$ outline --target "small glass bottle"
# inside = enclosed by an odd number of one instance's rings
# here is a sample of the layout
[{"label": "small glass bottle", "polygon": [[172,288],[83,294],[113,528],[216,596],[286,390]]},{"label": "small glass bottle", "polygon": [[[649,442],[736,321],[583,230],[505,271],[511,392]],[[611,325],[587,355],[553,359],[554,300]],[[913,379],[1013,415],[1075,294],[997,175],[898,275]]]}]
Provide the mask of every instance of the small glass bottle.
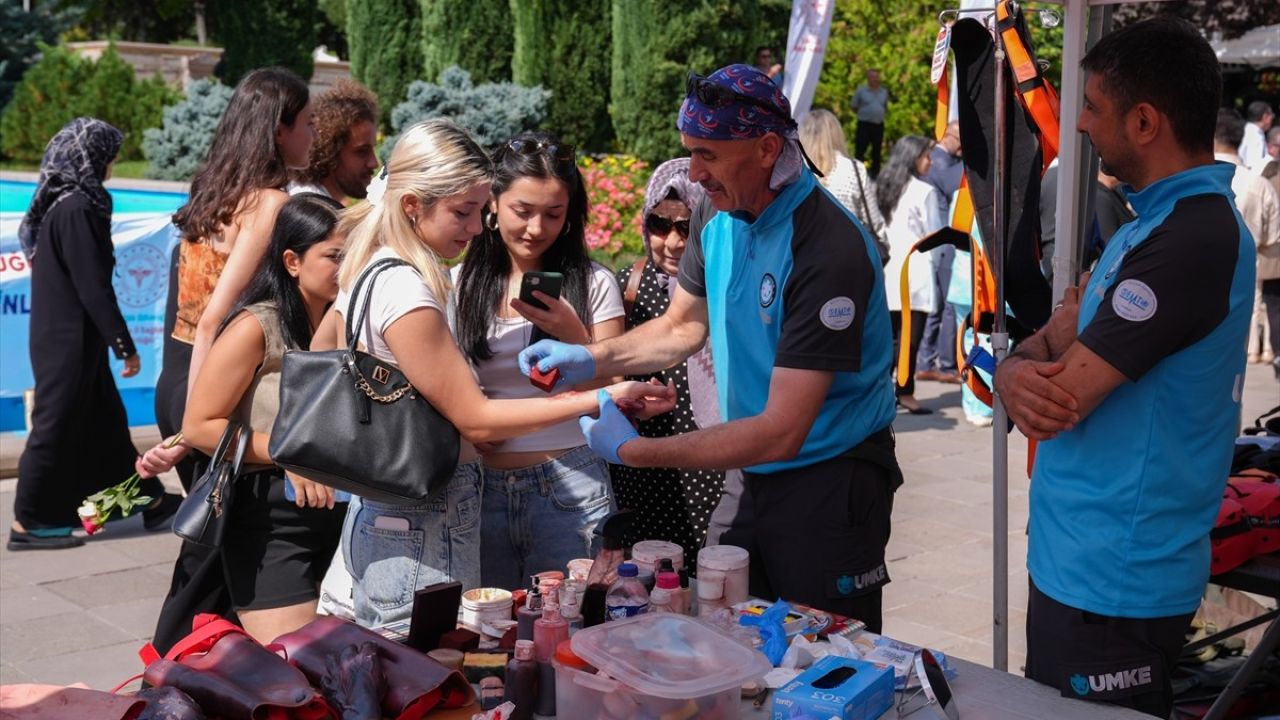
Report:
[{"label": "small glass bottle", "polygon": [[528,593],[525,605],[516,612],[518,624],[517,629],[517,640],[534,640],[534,624],[536,620],[542,617],[543,605],[543,598],[536,585]]},{"label": "small glass bottle", "polygon": [[622,563],[618,569],[618,580],[610,587],[605,600],[607,620],[617,620],[636,616],[647,611],[649,600],[648,592],[637,578],[638,574],[638,567],[631,563]]},{"label": "small glass bottle", "polygon": [[534,622],[534,637],[535,655],[539,670],[538,697],[535,709],[538,715],[556,715],[555,671],[552,662],[558,644],[569,639],[568,624],[560,614],[557,595],[553,591],[544,599],[543,616]]}]

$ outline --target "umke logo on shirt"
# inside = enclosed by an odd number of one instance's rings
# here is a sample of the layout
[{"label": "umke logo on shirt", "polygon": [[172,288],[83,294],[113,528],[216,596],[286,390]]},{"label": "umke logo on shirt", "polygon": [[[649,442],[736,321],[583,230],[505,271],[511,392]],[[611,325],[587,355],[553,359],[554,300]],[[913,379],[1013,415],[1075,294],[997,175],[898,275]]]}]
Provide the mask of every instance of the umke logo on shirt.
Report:
[{"label": "umke logo on shirt", "polygon": [[846,296],[838,296],[827,301],[820,310],[820,320],[824,326],[835,331],[843,331],[852,325],[855,315],[855,305],[852,299]]}]

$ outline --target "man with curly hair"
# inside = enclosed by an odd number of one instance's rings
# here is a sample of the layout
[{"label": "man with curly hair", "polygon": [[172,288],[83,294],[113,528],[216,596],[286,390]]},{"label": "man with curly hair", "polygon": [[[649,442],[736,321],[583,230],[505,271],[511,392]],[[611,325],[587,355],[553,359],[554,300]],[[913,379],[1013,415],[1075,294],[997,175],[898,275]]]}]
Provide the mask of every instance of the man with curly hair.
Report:
[{"label": "man with curly hair", "polygon": [[376,96],[367,88],[353,80],[343,79],[315,99],[313,107],[316,137],[311,149],[308,168],[296,172],[288,189],[291,194],[310,192],[325,194],[344,204],[348,199],[364,199],[367,187],[380,163],[375,151],[376,145],[378,108]]}]

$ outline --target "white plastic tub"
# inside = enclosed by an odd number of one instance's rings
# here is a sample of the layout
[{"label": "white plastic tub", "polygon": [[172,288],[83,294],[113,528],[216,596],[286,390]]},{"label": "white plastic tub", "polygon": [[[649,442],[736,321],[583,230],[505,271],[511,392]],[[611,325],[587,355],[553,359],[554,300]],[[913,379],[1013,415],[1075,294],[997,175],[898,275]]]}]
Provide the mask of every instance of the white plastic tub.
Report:
[{"label": "white plastic tub", "polygon": [[574,653],[601,672],[593,674],[555,663],[557,716],[577,720],[732,720],[740,717],[740,688],[743,683],[763,676],[772,667],[762,654],[744,646],[715,629],[687,616],[663,613],[616,621],[578,631],[571,640]]}]

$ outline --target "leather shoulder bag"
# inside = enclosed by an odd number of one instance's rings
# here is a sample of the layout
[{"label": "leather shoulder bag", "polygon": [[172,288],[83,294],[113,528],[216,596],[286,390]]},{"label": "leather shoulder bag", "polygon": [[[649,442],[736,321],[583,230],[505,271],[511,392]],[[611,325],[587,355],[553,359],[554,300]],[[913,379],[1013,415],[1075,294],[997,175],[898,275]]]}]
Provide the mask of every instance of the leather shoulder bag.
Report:
[{"label": "leather shoulder bag", "polygon": [[[460,442],[458,430],[423,398],[395,366],[357,349],[357,329],[363,329],[376,276],[385,270],[409,264],[397,259],[383,259],[372,264],[360,275],[353,288],[345,322],[346,349],[327,351],[287,351],[283,357],[279,410],[270,437],[269,452],[276,465],[314,481],[376,501],[397,504],[422,504],[446,488],[456,466]],[[359,318],[353,318],[356,306],[360,308]]]},{"label": "leather shoulder bag", "polygon": [[[240,474],[250,434],[239,422],[229,420],[216,448],[207,471],[198,479],[182,503],[174,517],[173,528],[175,534],[193,543],[216,548],[221,546],[232,507],[236,482]],[[231,457],[226,456],[233,439],[237,440],[235,450]]]}]

